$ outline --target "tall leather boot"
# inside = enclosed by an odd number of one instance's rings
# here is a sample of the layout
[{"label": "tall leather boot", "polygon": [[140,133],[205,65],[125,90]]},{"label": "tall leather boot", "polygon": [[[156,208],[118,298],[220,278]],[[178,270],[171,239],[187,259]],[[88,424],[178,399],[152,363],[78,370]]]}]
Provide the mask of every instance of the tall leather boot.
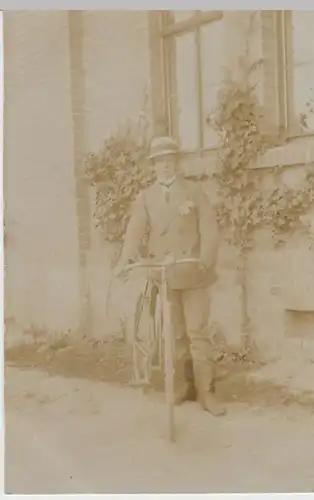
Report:
[{"label": "tall leather boot", "polygon": [[187,357],[186,359],[181,360],[177,360],[176,367],[174,382],[175,388],[175,404],[178,406],[182,404],[186,401],[195,401],[197,397],[196,389],[194,383],[193,363],[191,358]]},{"label": "tall leather boot", "polygon": [[226,410],[224,406],[220,403],[219,403],[214,395],[213,388],[213,367],[212,363],[208,361],[204,362],[194,362],[194,373],[195,383],[197,394],[197,399],[201,406],[204,410],[209,412],[215,416],[221,416],[226,414]]}]

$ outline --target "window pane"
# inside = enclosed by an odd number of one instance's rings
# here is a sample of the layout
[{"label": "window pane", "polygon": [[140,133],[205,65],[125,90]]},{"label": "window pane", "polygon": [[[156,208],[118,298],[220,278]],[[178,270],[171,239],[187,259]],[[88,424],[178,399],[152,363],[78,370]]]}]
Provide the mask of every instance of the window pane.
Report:
[{"label": "window pane", "polygon": [[293,11],[292,16],[292,35],[293,57],[293,80],[294,102],[294,112],[299,121],[302,132],[314,131],[314,35],[314,11]]},{"label": "window pane", "polygon": [[182,11],[176,10],[178,11],[173,11],[174,16],[174,20],[176,23],[179,22],[184,21],[190,18],[195,15],[196,11],[190,11],[180,10]]},{"label": "window pane", "polygon": [[198,145],[198,107],[196,69],[196,54],[195,37],[194,33],[189,33],[176,38],[176,70],[177,92],[177,108],[179,141],[182,149],[191,150],[196,149]]},{"label": "window pane", "polygon": [[221,56],[221,52],[218,48],[222,45],[223,39],[223,21],[218,21],[210,23],[201,27],[201,53],[202,75],[202,88],[203,110],[203,125],[204,147],[216,147],[218,140],[218,136],[215,131],[208,123],[208,115],[213,112],[217,104],[218,92],[224,76],[223,62]]}]

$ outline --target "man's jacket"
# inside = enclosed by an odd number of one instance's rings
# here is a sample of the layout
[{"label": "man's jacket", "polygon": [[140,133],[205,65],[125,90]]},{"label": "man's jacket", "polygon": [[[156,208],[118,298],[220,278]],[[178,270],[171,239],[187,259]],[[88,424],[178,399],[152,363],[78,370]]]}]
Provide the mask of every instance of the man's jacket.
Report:
[{"label": "man's jacket", "polygon": [[215,214],[206,195],[197,183],[178,177],[170,187],[168,197],[158,182],[140,193],[133,206],[130,220],[126,234],[120,262],[125,263],[130,259],[137,260],[139,248],[144,235],[148,233],[148,241],[149,253],[156,260],[163,260],[168,254],[176,259],[189,258],[199,258],[205,265],[208,272],[197,276],[195,265],[185,266],[185,272],[180,265],[180,278],[175,270],[171,273],[176,275],[176,281],[173,276],[172,282],[182,283],[172,288],[192,288],[200,286],[207,286],[213,278],[213,272],[217,257],[218,239],[217,224]]}]

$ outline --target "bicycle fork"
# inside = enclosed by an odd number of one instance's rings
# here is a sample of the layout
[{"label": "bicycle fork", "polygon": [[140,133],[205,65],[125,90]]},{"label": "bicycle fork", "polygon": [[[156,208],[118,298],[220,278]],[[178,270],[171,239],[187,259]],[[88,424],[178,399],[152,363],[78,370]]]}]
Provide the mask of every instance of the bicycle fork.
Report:
[{"label": "bicycle fork", "polygon": [[166,277],[166,269],[162,269],[161,297],[163,306],[163,328],[164,350],[165,372],[165,385],[168,426],[168,433],[170,441],[174,442],[175,440],[174,400],[174,356],[172,326],[170,304],[168,294],[168,289]]}]

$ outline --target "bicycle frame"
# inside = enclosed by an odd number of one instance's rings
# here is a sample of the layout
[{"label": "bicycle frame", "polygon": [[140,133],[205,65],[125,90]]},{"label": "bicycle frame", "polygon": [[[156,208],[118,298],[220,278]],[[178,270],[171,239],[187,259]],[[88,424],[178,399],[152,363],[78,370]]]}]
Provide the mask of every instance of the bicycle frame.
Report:
[{"label": "bicycle frame", "polygon": [[182,263],[200,263],[200,259],[190,258],[186,258],[178,260],[161,262],[143,261],[137,262],[129,265],[124,268],[125,272],[140,268],[153,269],[161,271],[161,275],[160,294],[163,314],[162,329],[161,333],[164,344],[164,368],[166,401],[168,418],[168,435],[171,442],[175,441],[174,396],[175,392],[174,383],[175,364],[173,346],[172,324],[170,310],[170,305],[168,297],[167,270],[170,266]]}]

